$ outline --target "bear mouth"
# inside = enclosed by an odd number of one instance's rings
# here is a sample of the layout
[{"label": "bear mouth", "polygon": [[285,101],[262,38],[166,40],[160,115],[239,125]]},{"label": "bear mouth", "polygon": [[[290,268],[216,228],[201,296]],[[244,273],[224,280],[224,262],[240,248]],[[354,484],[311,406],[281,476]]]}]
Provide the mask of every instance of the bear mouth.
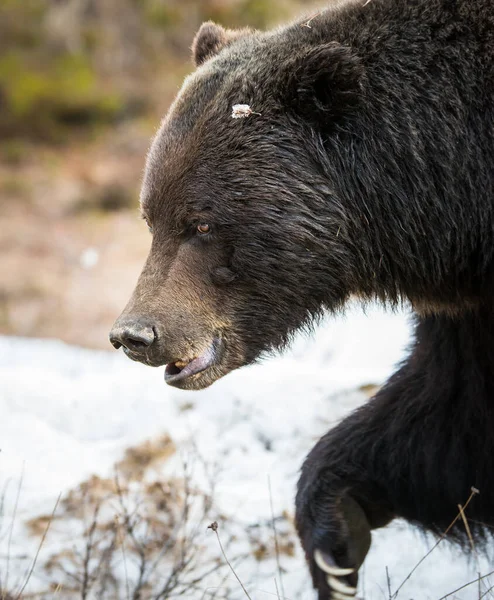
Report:
[{"label": "bear mouth", "polygon": [[191,377],[196,376],[208,369],[217,363],[219,351],[219,340],[216,338],[202,354],[189,360],[176,360],[167,364],[165,370],[164,378],[166,383],[176,387],[182,387],[184,382]]}]

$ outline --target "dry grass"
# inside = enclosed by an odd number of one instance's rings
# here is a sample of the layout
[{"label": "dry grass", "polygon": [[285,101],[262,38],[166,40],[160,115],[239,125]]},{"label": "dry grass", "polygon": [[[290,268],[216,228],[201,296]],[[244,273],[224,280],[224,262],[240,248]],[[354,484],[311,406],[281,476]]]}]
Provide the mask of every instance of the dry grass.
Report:
[{"label": "dry grass", "polygon": [[[115,475],[110,478],[92,476],[65,494],[50,515],[44,514],[27,522],[27,529],[34,536],[39,538],[38,549],[21,584],[6,586],[5,567],[0,570],[0,600],[87,600],[91,598],[101,600],[162,600],[175,597],[230,598],[234,588],[241,589],[247,598],[255,599],[254,591],[237,575],[236,566],[250,555],[258,561],[277,561],[276,597],[286,599],[294,597],[289,590],[285,597],[282,577],[285,572],[281,564],[283,558],[293,558],[297,543],[291,516],[285,513],[275,514],[271,503],[271,518],[240,528],[214,508],[214,491],[215,475],[209,475],[210,489],[207,494],[193,484],[192,462],[204,467],[199,457],[184,464],[181,477],[163,477],[160,471],[176,454],[172,439],[167,435],[127,449],[122,459],[116,463]],[[468,508],[478,492],[472,488],[472,493],[442,536],[414,567],[406,578],[392,591],[391,574],[387,572],[387,600],[396,600],[403,596],[404,586],[427,560],[457,522],[462,521],[468,534]],[[457,597],[459,592],[477,584],[479,600],[493,596],[489,578],[494,572],[482,574],[445,595],[440,600]],[[22,593],[35,570],[37,576],[47,582],[45,591]],[[210,527],[218,538],[218,552],[213,554],[207,528],[212,516],[216,519]],[[204,587],[206,578],[215,572],[221,585],[213,589]],[[6,536],[13,526],[2,527],[3,501],[0,497],[0,536]],[[248,542],[249,552],[241,554],[232,531],[236,531],[243,546]],[[475,555],[473,536],[468,535]],[[53,543],[53,535],[56,539],[56,551]],[[47,541],[49,528],[52,538]],[[43,555],[48,558],[38,560]]]},{"label": "dry grass", "polygon": [[294,534],[294,529],[292,519],[285,511],[282,514],[275,517],[270,521],[262,521],[250,526],[247,532],[251,549],[251,553],[257,561],[261,561],[276,558],[283,556],[291,558],[295,556],[297,540]]},{"label": "dry grass", "polygon": [[[127,450],[123,459],[117,463],[114,477],[104,478],[93,476],[65,494],[61,501],[56,515],[42,515],[27,522],[29,533],[38,537],[45,535],[47,526],[52,525],[57,539],[57,551],[43,549],[48,558],[36,570],[49,583],[47,590],[38,597],[61,600],[96,599],[157,600],[176,597],[230,598],[233,587],[241,585],[248,597],[247,587],[236,574],[235,567],[249,556],[261,561],[276,559],[280,584],[283,570],[280,564],[281,558],[294,556],[296,539],[291,518],[284,513],[248,526],[238,525],[230,518],[214,509],[214,475],[210,476],[210,490],[207,494],[192,483],[192,463],[183,465],[183,476],[174,478],[165,478],[158,472],[176,452],[173,441],[166,435]],[[212,515],[221,523],[221,545],[216,553],[206,530]],[[206,590],[204,579],[216,572],[221,585]],[[198,458],[193,470],[204,467]],[[235,573],[236,580],[228,576],[229,569]],[[247,551],[238,550],[238,541]]]},{"label": "dry grass", "polygon": [[158,466],[161,462],[165,461],[175,453],[176,447],[169,436],[166,434],[155,440],[149,440],[137,446],[127,449],[123,459],[117,463],[116,468],[118,472],[126,479],[131,480],[141,480],[146,470],[154,466]]},{"label": "dry grass", "polygon": [[[206,552],[206,546],[210,541],[206,528],[214,508],[213,501],[214,477],[207,493],[193,485],[192,461],[201,467],[201,461],[196,457],[184,463],[181,477],[163,477],[162,471],[175,452],[175,445],[169,436],[165,435],[128,449],[121,460],[116,463],[114,476],[110,478],[91,476],[61,498],[56,514],[39,516],[26,522],[30,535],[40,538],[39,547],[45,542],[47,529],[51,526],[53,535],[43,549],[45,560],[36,567],[37,575],[47,581],[47,589],[28,597],[70,600],[96,598],[100,600],[161,600],[178,596],[187,597],[201,593],[203,578],[226,567],[219,557]],[[226,585],[206,597],[227,598],[230,588]],[[12,600],[6,590],[2,595],[0,578],[0,600]],[[231,547],[231,535],[227,534],[226,548]]]}]

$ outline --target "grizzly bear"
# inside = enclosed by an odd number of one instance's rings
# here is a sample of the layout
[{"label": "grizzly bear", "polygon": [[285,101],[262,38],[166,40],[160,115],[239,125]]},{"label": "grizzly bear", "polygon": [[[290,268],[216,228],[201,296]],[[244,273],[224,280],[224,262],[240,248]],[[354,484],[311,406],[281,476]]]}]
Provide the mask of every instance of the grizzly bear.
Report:
[{"label": "grizzly bear", "polygon": [[[166,365],[165,381],[181,389],[200,389],[273,349],[287,346],[294,332],[314,322],[324,311],[340,312],[351,295],[396,306],[407,301],[415,313],[415,338],[408,358],[374,398],[345,419],[320,440],[303,464],[296,501],[296,524],[320,600],[354,597],[358,571],[370,546],[370,531],[400,516],[435,534],[445,531],[475,487],[480,490],[466,509],[472,535],[485,542],[485,525],[494,526],[494,0],[350,0],[271,32],[226,30],[210,22],[201,27],[192,46],[197,70],[188,77],[155,137],[147,159],[141,198],[141,212],[152,233],[152,248],[133,295],[109,336],[131,358],[153,366]],[[460,543],[466,539],[461,518],[447,532]]]}]

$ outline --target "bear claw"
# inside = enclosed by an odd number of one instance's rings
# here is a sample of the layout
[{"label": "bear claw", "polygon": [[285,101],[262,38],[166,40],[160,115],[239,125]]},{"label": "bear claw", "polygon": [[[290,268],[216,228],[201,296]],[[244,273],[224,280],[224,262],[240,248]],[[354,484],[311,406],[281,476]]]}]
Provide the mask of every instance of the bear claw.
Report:
[{"label": "bear claw", "polygon": [[333,559],[329,554],[325,553],[318,549],[314,553],[314,559],[316,564],[326,575],[326,579],[331,591],[331,600],[348,600],[356,596],[356,588],[349,585],[340,579],[353,573],[355,569],[338,567]]},{"label": "bear claw", "polygon": [[338,592],[332,591],[331,598],[331,600],[348,600],[349,598],[350,597],[345,594],[343,594]]},{"label": "bear claw", "polygon": [[339,595],[343,596],[347,599],[353,596],[355,596],[357,589],[344,583],[337,578],[330,575],[327,576],[327,581],[330,588]]},{"label": "bear claw", "polygon": [[355,570],[352,568],[343,568],[339,567],[335,564],[333,559],[327,554],[317,549],[314,553],[314,558],[315,562],[320,569],[324,572],[331,576],[338,577],[346,576],[352,574]]}]

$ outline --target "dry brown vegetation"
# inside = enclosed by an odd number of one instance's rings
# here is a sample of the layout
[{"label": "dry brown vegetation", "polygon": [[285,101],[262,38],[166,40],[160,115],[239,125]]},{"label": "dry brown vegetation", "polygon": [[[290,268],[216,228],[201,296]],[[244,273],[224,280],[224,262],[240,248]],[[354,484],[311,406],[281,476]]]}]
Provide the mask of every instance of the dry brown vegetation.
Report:
[{"label": "dry brown vegetation", "polygon": [[61,599],[110,598],[124,598],[158,600],[179,595],[187,597],[188,592],[198,587],[205,574],[223,567],[219,560],[203,558],[204,544],[198,540],[200,530],[204,532],[213,507],[213,483],[207,493],[195,487],[192,482],[190,465],[184,463],[181,477],[167,477],[157,471],[164,467],[175,451],[173,443],[167,435],[128,449],[122,459],[116,463],[114,476],[110,478],[91,477],[66,493],[61,500],[54,515],[41,515],[27,522],[29,534],[40,538],[45,535],[47,527],[51,525],[50,543],[45,542],[44,555],[49,557],[37,565],[36,571],[48,582],[46,591],[35,594],[40,598],[56,597]]},{"label": "dry brown vegetation", "polygon": [[[33,570],[39,583],[24,598],[71,600],[128,598],[134,600],[159,600],[177,597],[228,598],[235,584],[228,574],[249,555],[260,561],[294,555],[295,535],[291,518],[286,513],[248,526],[236,525],[234,517],[219,513],[215,506],[214,493],[216,473],[210,471],[193,450],[178,476],[165,475],[167,465],[177,458],[173,441],[166,435],[128,449],[121,460],[116,463],[114,476],[107,478],[92,476],[62,496],[52,514],[43,514],[29,520],[26,525],[29,535],[39,540],[42,550]],[[221,549],[207,527],[213,519],[220,523],[215,531],[221,541]],[[217,589],[206,590],[205,577],[216,574]],[[194,482],[198,469],[208,484],[200,489]],[[6,591],[2,597],[0,584],[0,600],[11,600]],[[5,572],[5,560],[0,565],[0,575]],[[19,598],[19,590],[14,590],[11,597]]]},{"label": "dry brown vegetation", "polygon": [[[291,516],[285,513],[248,525],[237,525],[234,517],[219,513],[215,506],[214,493],[215,473],[209,473],[209,491],[194,486],[192,472],[198,465],[208,471],[198,456],[191,455],[191,462],[183,464],[183,473],[178,477],[158,475],[157,469],[164,466],[174,454],[163,450],[170,447],[171,440],[165,436],[129,449],[116,465],[115,475],[110,478],[92,476],[62,497],[52,514],[41,515],[27,523],[28,533],[39,539],[44,559],[39,559],[29,574],[46,583],[42,591],[38,582],[36,591],[2,590],[2,577],[5,573],[5,559],[0,564],[0,600],[43,600],[55,598],[62,600],[114,600],[118,598],[137,600],[162,600],[175,598],[230,599],[234,590],[253,600],[260,589],[239,577],[235,569],[250,556],[259,562],[277,563],[275,578],[278,598],[294,598],[293,593],[283,590],[283,561],[293,556],[297,543]],[[445,539],[450,528],[460,519],[468,526],[468,506],[479,492],[473,487],[471,493],[446,531],[397,586],[391,584],[392,573],[388,575],[387,599],[394,600],[402,596],[402,590],[410,578],[420,576],[419,568],[427,568],[427,560]],[[491,573],[487,571],[437,600],[462,597],[458,593],[478,586],[478,600],[492,596]],[[121,476],[116,468],[125,461],[129,478]],[[216,586],[208,588],[206,582],[211,575],[215,576]],[[145,456],[144,462],[128,458]],[[473,557],[476,551],[473,539]]]}]

